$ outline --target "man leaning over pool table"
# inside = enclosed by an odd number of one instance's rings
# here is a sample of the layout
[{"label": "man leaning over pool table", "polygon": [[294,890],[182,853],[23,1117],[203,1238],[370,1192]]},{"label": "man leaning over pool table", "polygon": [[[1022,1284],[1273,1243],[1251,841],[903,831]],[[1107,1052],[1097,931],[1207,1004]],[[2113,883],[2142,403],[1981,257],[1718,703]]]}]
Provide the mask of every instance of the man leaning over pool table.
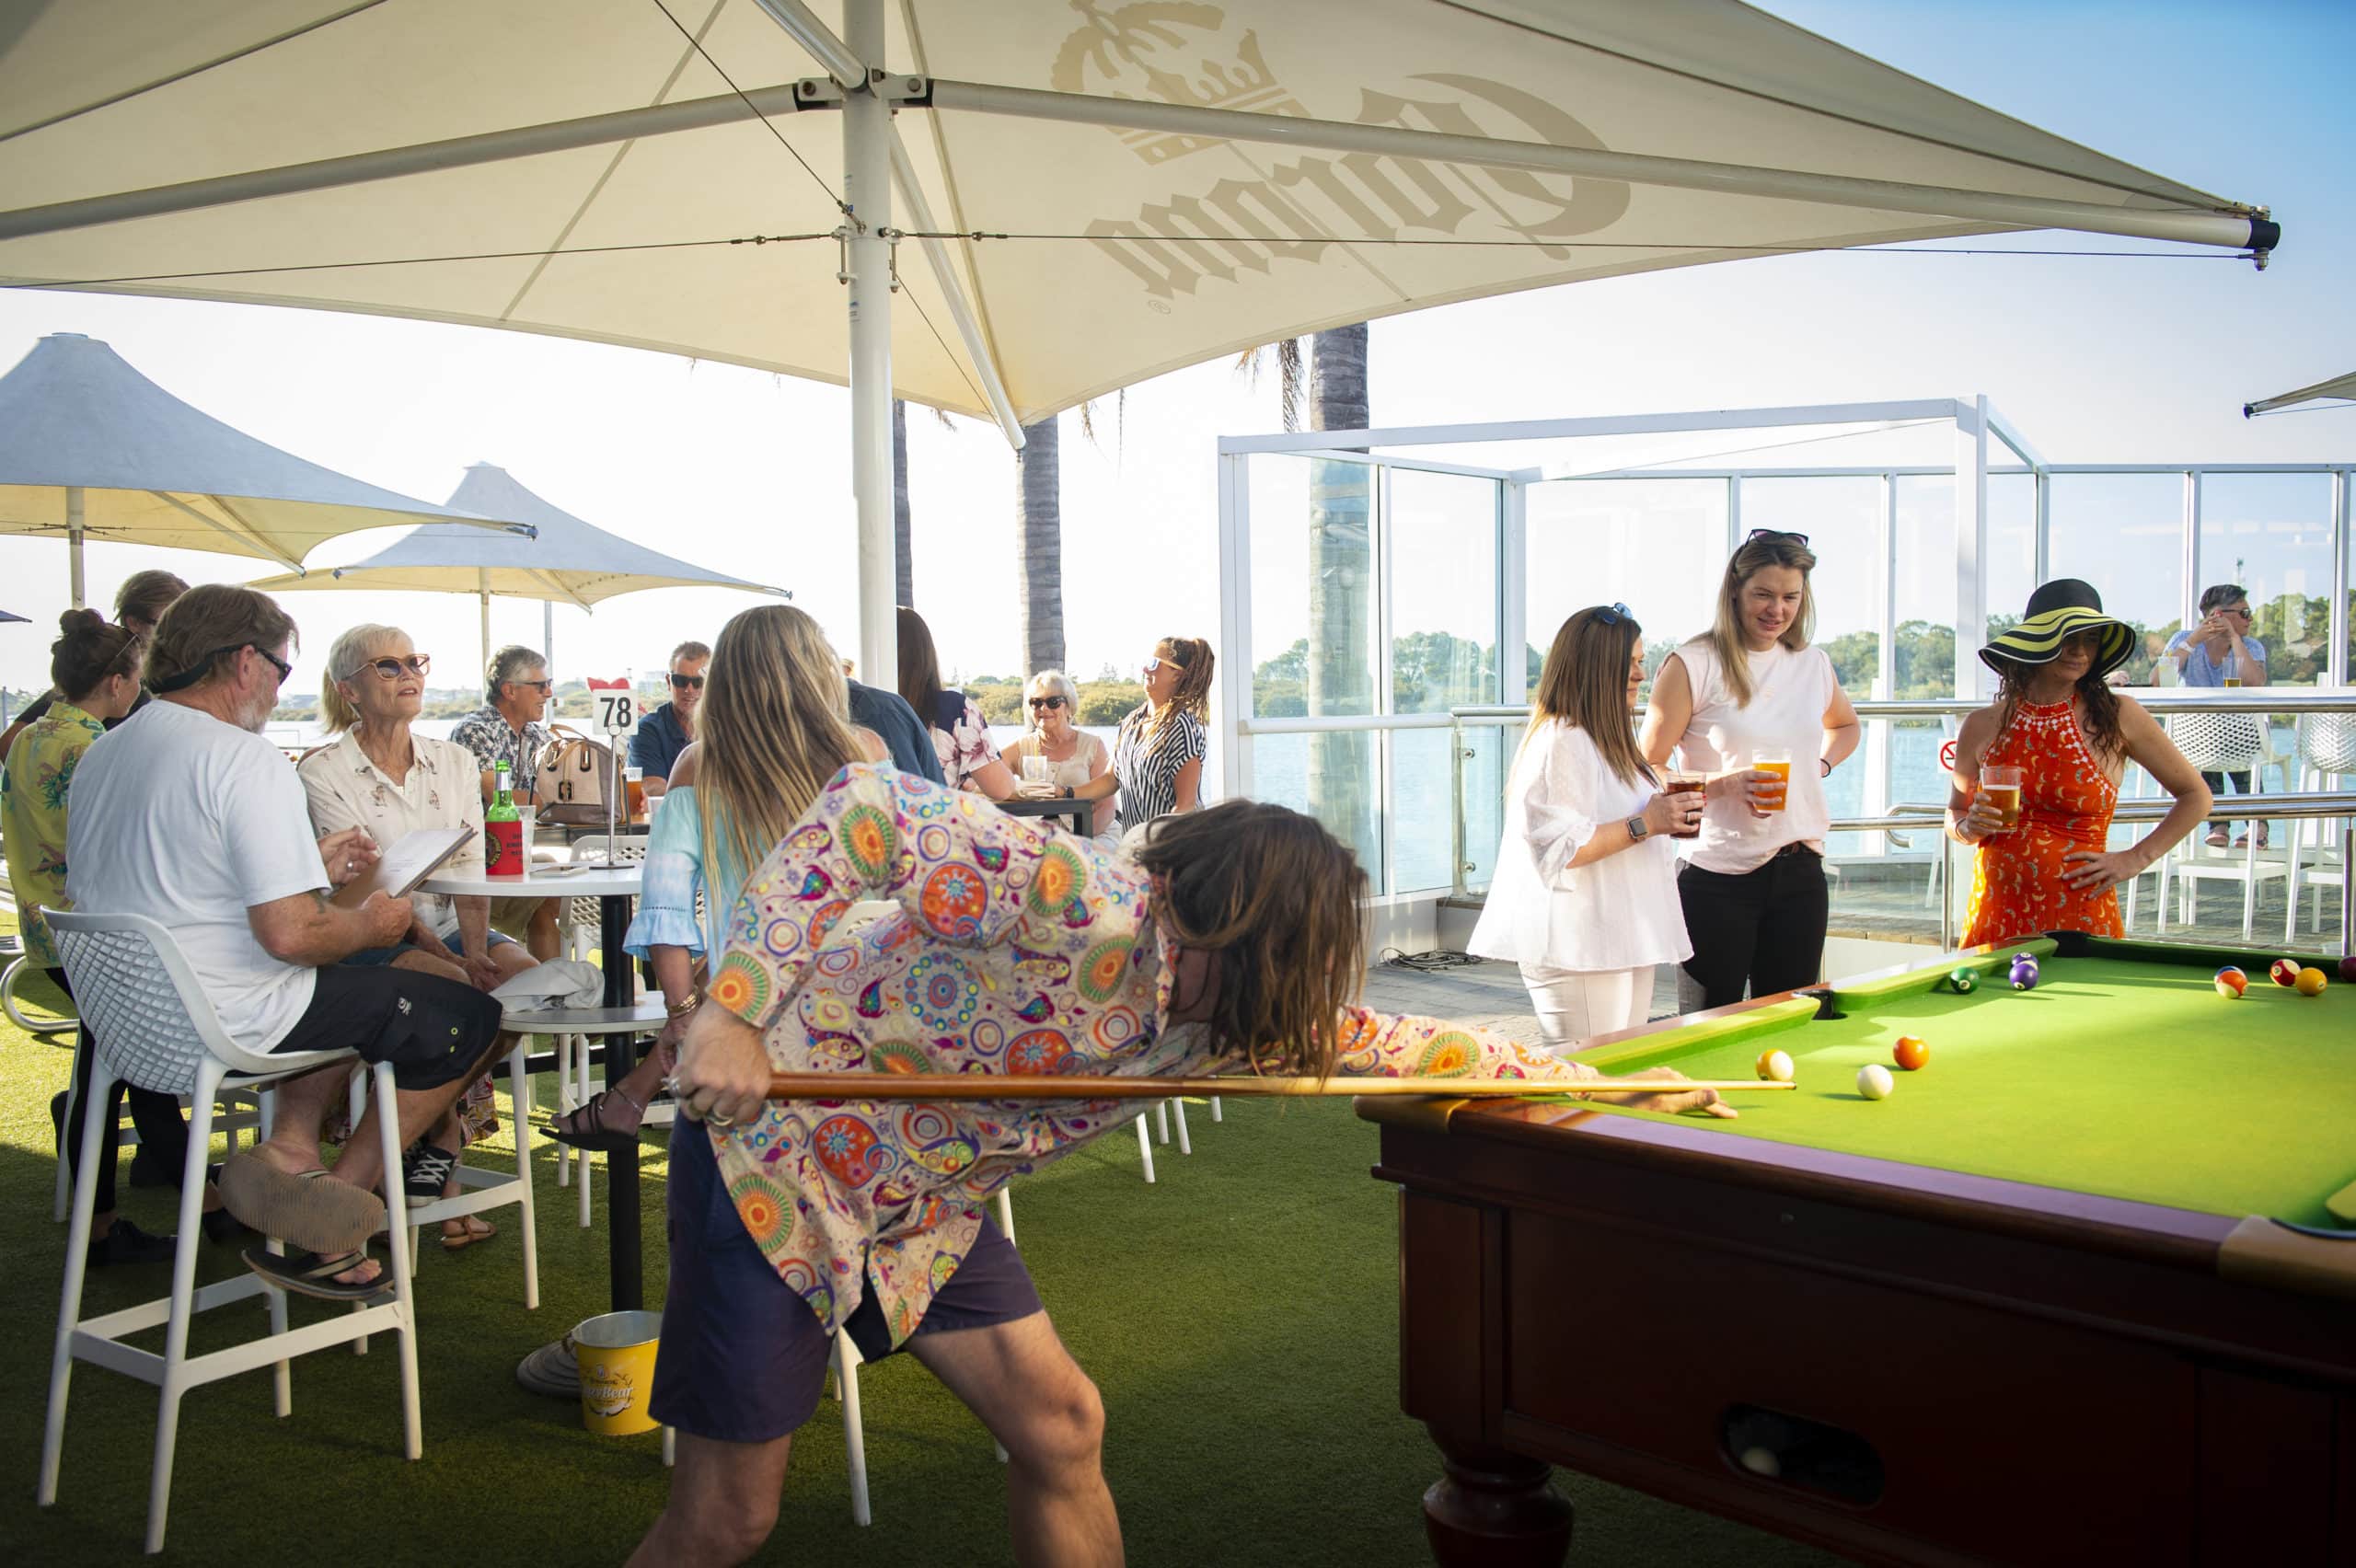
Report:
[{"label": "man leaning over pool table", "polygon": [[[903,774],[856,765],[839,774],[747,882],[708,995],[682,1043],[670,1189],[671,1276],[652,1411],[680,1433],[670,1501],[631,1560],[638,1564],[732,1564],[756,1551],[773,1527],[793,1431],[815,1407],[834,1332],[842,1329],[870,1359],[907,1347],[983,1419],[1009,1452],[1010,1521],[1019,1561],[1059,1564],[1118,1563],[1120,1527],[1098,1462],[1103,1418],[1096,1389],[1059,1342],[1020,1259],[981,1207],[1005,1183],[1128,1122],[1125,1102],[774,1102],[765,1100],[771,1070],[1203,1075],[1218,1071],[1561,1078],[1573,1093],[1600,1076],[1489,1032],[1347,1006],[1363,966],[1362,873],[1349,852],[1311,819],[1277,806],[1237,801],[1169,822],[1135,853],[1099,847]],[[817,951],[852,901],[872,895],[900,906],[837,947]],[[1641,1096],[1650,1108],[1733,1113],[1704,1090]]]}]

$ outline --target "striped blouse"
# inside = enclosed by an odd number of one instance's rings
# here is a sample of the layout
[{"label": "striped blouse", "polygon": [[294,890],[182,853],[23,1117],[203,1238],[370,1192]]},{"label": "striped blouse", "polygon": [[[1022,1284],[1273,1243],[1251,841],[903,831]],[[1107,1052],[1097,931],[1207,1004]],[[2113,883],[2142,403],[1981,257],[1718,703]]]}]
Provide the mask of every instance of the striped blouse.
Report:
[{"label": "striped blouse", "polygon": [[1124,832],[1177,809],[1177,778],[1188,763],[1203,758],[1207,750],[1204,725],[1192,712],[1182,709],[1172,714],[1156,737],[1153,713],[1144,703],[1123,719],[1114,744],[1113,769],[1119,782],[1116,830]]}]

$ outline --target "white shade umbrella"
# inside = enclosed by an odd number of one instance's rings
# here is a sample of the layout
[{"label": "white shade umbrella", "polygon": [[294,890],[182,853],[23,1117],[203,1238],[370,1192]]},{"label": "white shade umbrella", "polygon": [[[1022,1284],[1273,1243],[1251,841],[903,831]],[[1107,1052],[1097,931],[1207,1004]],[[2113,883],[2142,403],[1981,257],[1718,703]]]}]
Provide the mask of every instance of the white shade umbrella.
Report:
[{"label": "white shade umbrella", "polygon": [[801,0],[718,0],[666,9],[641,0],[216,0],[193,17],[182,0],[36,10],[0,52],[0,280],[403,315],[629,343],[851,384],[863,668],[887,682],[894,666],[888,398],[1027,423],[1158,373],[1321,328],[1518,289],[1766,253],[2047,226],[2248,249],[2262,258],[2281,236],[2265,213],[2050,135],[1729,0],[1242,0],[1171,5],[1119,0],[839,0],[824,20]]},{"label": "white shade umbrella", "polygon": [[58,536],[69,543],[71,601],[84,603],[82,545],[89,538],[260,558],[294,568],[322,541],[364,529],[433,521],[456,532],[490,540],[529,526],[406,497],[302,459],[245,434],[179,400],[138,373],[101,340],[62,332],[45,337],[0,382],[0,533]]},{"label": "white shade umbrella", "polygon": [[2244,405],[2243,411],[2246,418],[2313,402],[2346,401],[2356,402],[2356,372],[2351,374]]},{"label": "white shade umbrella", "polygon": [[492,464],[471,465],[449,500],[451,507],[529,523],[537,532],[532,537],[494,535],[471,527],[428,524],[415,528],[373,557],[326,571],[261,580],[251,586],[265,592],[338,590],[474,593],[480,599],[482,652],[487,665],[490,654],[490,600],[494,595],[537,599],[590,610],[604,599],[650,589],[691,586],[722,587],[790,598],[783,588],[748,582],[663,554],[589,524],[550,503]]}]

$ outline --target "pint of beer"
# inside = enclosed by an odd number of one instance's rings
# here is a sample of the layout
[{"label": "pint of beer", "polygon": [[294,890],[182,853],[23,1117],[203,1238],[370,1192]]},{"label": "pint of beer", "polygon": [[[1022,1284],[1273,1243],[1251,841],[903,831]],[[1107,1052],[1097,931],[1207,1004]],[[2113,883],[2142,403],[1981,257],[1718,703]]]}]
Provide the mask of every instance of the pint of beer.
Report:
[{"label": "pint of beer", "polygon": [[1990,831],[1995,833],[2008,833],[2017,828],[2020,820],[2021,805],[2022,768],[2012,766],[1991,766],[1981,768],[1978,789],[2000,814],[1999,824]]},{"label": "pint of beer", "polygon": [[[1706,787],[1705,779],[1698,771],[1673,767],[1666,773],[1662,792],[1672,797],[1703,792]],[[1691,827],[1672,830],[1669,836],[1673,838],[1685,839],[1698,838],[1700,832],[1698,814]]]},{"label": "pint of beer", "polygon": [[1750,765],[1753,769],[1774,775],[1784,782],[1782,788],[1760,801],[1760,809],[1772,813],[1785,810],[1791,770],[1791,754],[1787,748],[1761,749],[1753,755]]}]

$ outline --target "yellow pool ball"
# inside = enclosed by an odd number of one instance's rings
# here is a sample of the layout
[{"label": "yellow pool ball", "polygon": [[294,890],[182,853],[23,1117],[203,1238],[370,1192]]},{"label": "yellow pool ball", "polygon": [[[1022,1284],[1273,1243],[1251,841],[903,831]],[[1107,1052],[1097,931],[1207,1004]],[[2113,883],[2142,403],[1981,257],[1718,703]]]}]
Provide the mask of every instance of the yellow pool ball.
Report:
[{"label": "yellow pool ball", "polygon": [[1763,1080],[1787,1082],[1793,1079],[1796,1071],[1791,1057],[1781,1049],[1771,1049],[1761,1054],[1755,1063],[1756,1076]]},{"label": "yellow pool ball", "polygon": [[2319,996],[2326,988],[2328,979],[2319,968],[2309,967],[2301,970],[2295,977],[2294,987],[2301,995],[2311,997]]}]

